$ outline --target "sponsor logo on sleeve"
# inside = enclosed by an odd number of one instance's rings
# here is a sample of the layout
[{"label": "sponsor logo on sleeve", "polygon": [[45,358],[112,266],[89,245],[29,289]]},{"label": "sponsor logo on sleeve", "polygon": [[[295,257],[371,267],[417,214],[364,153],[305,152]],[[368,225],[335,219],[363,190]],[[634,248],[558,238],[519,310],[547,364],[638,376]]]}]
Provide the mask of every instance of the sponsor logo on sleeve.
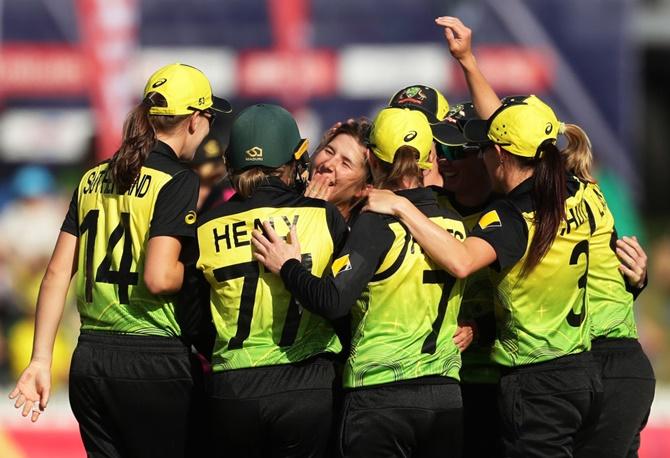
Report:
[{"label": "sponsor logo on sleeve", "polygon": [[477,224],[483,229],[501,227],[502,225],[500,218],[496,210],[491,210],[482,216]]},{"label": "sponsor logo on sleeve", "polygon": [[333,277],[337,277],[340,273],[353,269],[348,255],[345,255],[333,261],[332,266]]}]

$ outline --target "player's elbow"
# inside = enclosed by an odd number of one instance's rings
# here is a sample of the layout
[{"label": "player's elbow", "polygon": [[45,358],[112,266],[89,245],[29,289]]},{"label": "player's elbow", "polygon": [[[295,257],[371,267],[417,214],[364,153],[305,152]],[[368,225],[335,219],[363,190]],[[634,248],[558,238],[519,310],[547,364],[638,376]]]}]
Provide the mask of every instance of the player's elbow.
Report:
[{"label": "player's elbow", "polygon": [[458,279],[464,279],[470,275],[470,272],[468,268],[464,266],[454,266],[454,268],[450,269],[449,268],[451,275]]},{"label": "player's elbow", "polygon": [[145,271],[143,279],[148,291],[152,294],[157,295],[161,295],[170,294],[178,292],[182,285],[182,281],[177,281],[178,279],[173,276],[170,276],[168,272],[157,272]]}]

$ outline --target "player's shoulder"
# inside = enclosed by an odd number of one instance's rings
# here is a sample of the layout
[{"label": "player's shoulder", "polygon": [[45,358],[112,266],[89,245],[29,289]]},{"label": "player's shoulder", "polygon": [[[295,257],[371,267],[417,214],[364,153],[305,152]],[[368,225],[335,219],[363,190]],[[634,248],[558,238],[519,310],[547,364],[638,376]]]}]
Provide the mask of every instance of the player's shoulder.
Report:
[{"label": "player's shoulder", "polygon": [[179,161],[174,158],[155,150],[150,152],[143,165],[143,167],[155,170],[169,175],[173,177],[180,175],[182,179],[192,179],[194,176],[197,180],[197,174],[185,164]]}]

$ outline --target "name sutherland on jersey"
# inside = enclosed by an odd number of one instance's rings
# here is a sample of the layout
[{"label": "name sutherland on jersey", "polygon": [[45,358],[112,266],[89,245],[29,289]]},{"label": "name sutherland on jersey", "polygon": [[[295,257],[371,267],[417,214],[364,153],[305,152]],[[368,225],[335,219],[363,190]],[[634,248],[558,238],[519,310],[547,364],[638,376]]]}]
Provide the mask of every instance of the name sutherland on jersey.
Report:
[{"label": "name sutherland on jersey", "polygon": [[[111,194],[115,193],[114,186],[108,174],[108,169],[103,169],[105,170],[93,171],[88,175],[86,185],[82,190],[82,194],[97,193]],[[136,197],[141,198],[145,196],[149,190],[152,177],[148,174],[141,174],[138,178],[124,194],[128,195],[132,195]]]},{"label": "name sutherland on jersey", "polygon": [[[212,228],[214,245],[216,253],[219,253],[221,248],[221,242],[225,242],[226,248],[228,251],[232,247],[238,247],[250,245],[251,235],[251,230],[256,229],[263,232],[262,220],[256,217],[253,221],[240,221],[223,225],[223,227],[216,227]],[[293,226],[297,226],[300,215],[292,215],[292,220],[287,216],[282,215],[281,217],[277,218],[270,217],[264,220],[269,222],[272,228],[276,230],[275,225],[275,220],[282,220],[289,232]]]}]

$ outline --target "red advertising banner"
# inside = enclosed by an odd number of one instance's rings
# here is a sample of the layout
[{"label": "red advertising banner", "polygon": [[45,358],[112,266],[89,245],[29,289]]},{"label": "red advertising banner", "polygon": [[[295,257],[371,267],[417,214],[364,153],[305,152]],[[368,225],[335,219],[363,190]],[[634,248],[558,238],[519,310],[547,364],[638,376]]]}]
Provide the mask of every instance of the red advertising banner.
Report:
[{"label": "red advertising banner", "polygon": [[55,44],[12,43],[3,45],[0,49],[0,88],[4,97],[39,97],[62,96],[74,96],[86,94],[86,78],[84,64],[79,47]]},{"label": "red advertising banner", "polygon": [[306,50],[302,52],[284,51],[250,51],[241,53],[238,60],[239,78],[239,90],[241,96],[248,97],[280,96],[284,102],[290,105],[300,104],[314,96],[332,96],[337,90],[337,55],[329,50]]},{"label": "red advertising banner", "polygon": [[140,89],[132,87],[131,66],[137,46],[137,34],[139,15],[137,0],[76,0],[76,4],[87,77],[93,110],[95,114],[97,138],[97,155],[99,159],[109,158],[120,145],[123,122],[127,113],[141,95]]}]

